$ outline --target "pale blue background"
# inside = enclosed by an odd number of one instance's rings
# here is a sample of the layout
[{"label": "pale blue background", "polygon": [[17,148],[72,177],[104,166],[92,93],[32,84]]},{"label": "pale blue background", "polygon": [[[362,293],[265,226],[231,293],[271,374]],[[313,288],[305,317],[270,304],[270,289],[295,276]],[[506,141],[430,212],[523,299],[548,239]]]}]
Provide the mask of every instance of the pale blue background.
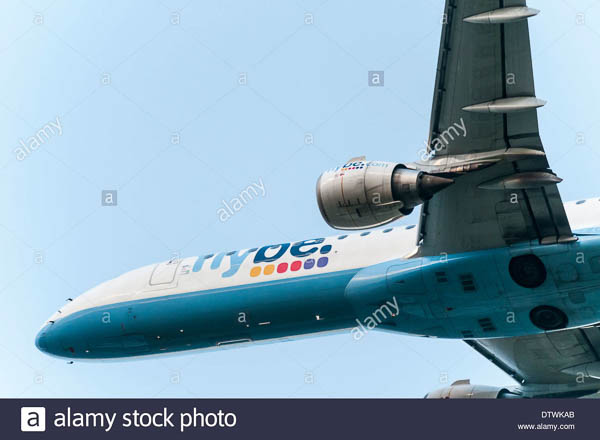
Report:
[{"label": "pale blue background", "polygon": [[[319,215],[313,190],[319,172],[363,153],[373,160],[414,161],[427,135],[441,25],[442,1],[172,1],[4,1],[0,22],[0,249],[0,300],[3,308],[0,329],[0,395],[17,397],[110,396],[354,396],[419,397],[449,381],[465,378],[483,384],[511,384],[510,379],[460,341],[427,340],[373,332],[358,344],[347,334],[255,347],[134,362],[70,365],[37,352],[32,341],[41,324],[69,297],[130,269],[170,258],[174,251],[186,256],[332,234]],[[599,127],[598,49],[600,42],[600,2],[588,0],[531,0],[530,5],[543,11],[530,22],[538,96],[550,102],[539,114],[542,137],[555,171],[566,180],[560,187],[565,201],[598,195]],[[229,199],[261,177],[268,192],[223,224],[216,214],[222,199]],[[19,139],[28,137],[58,115],[65,130],[20,163],[14,158]],[[367,88],[367,70],[385,70],[385,88]],[[102,189],[118,189],[118,207],[100,207]],[[238,86],[239,73],[247,72],[248,85]],[[313,13],[314,25],[304,25],[305,12]],[[576,25],[576,13],[584,12],[585,25]],[[101,85],[103,73],[110,73],[111,85]],[[181,143],[171,144],[171,135],[180,131]],[[305,133],[314,135],[314,145],[304,144]],[[43,264],[34,264],[35,252],[42,252]],[[36,12],[43,16],[43,25],[33,24]],[[181,24],[169,24],[178,9]],[[579,131],[585,137],[583,146],[575,143]]]}]

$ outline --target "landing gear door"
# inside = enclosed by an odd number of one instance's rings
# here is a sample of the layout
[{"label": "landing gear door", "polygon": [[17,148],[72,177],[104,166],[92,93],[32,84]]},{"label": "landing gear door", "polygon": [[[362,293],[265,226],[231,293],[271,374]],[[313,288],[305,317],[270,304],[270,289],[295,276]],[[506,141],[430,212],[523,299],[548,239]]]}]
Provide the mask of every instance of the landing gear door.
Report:
[{"label": "landing gear door", "polygon": [[167,262],[161,263],[156,265],[152,273],[149,284],[152,286],[170,284],[174,282],[178,267],[180,263],[181,259],[174,259]]}]

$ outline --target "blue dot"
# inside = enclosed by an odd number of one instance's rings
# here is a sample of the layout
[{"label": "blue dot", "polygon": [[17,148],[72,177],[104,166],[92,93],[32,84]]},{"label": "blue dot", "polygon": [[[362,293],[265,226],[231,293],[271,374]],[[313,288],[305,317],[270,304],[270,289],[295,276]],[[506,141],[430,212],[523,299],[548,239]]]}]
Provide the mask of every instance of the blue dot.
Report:
[{"label": "blue dot", "polygon": [[328,257],[320,257],[317,263],[318,268],[319,267],[323,267],[327,265],[328,263]]},{"label": "blue dot", "polygon": [[312,269],[315,264],[315,260],[311,258],[312,259],[307,259],[304,264],[304,269]]},{"label": "blue dot", "polygon": [[325,254],[329,253],[331,251],[332,247],[331,245],[325,245],[320,249],[320,253],[324,255]]}]

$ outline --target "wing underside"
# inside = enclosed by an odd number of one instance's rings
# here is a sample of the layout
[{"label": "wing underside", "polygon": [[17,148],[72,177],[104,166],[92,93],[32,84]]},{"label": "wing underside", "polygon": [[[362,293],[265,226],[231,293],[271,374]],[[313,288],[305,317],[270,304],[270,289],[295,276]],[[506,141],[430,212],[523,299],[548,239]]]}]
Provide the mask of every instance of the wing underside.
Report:
[{"label": "wing underside", "polygon": [[511,338],[469,340],[465,342],[517,381],[525,392],[536,397],[567,396],[575,396],[593,393],[600,389],[600,327],[596,326]]},{"label": "wing underside", "polygon": [[[487,249],[535,239],[548,244],[572,240],[572,234],[556,184],[559,180],[549,168],[539,133],[536,109],[544,103],[535,96],[527,17],[538,12],[526,7],[524,0],[447,0],[446,5],[433,102],[429,143],[430,152],[438,162],[449,161],[458,155],[475,157],[493,151],[521,151],[527,154],[508,155],[506,159],[480,170],[465,174],[457,179],[455,184],[425,204],[421,213],[419,238],[420,254],[425,256]],[[457,127],[464,127],[464,135]]]},{"label": "wing underside", "polygon": [[[454,172],[456,183],[438,194],[422,207],[418,241],[420,256],[433,256],[508,246],[515,243],[536,240],[541,244],[567,243],[574,239],[557,186],[561,180],[550,170],[538,129],[537,109],[545,104],[535,93],[529,35],[528,19],[540,12],[527,7],[525,0],[446,0],[430,127],[429,152],[436,169]],[[600,327],[590,327],[512,338],[468,340],[468,344],[516,380],[530,396],[581,395],[600,389]],[[480,163],[479,159],[493,156],[500,151],[503,159]]]}]

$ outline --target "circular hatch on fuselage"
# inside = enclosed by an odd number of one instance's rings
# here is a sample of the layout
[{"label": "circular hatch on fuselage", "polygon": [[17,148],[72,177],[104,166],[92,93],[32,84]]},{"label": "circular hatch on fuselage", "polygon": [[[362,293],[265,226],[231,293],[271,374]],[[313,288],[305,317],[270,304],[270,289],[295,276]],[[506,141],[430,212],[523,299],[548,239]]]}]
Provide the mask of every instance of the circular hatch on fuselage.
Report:
[{"label": "circular hatch on fuselage", "polygon": [[530,315],[530,319],[535,326],[546,331],[557,330],[565,328],[568,323],[568,316],[561,310],[552,306],[542,305],[531,310]]},{"label": "circular hatch on fuselage", "polygon": [[547,271],[545,266],[541,259],[535,255],[531,254],[526,254],[512,258],[509,264],[509,272],[511,277],[515,283],[522,287],[529,288],[536,288],[542,285],[546,281],[547,275]]}]

